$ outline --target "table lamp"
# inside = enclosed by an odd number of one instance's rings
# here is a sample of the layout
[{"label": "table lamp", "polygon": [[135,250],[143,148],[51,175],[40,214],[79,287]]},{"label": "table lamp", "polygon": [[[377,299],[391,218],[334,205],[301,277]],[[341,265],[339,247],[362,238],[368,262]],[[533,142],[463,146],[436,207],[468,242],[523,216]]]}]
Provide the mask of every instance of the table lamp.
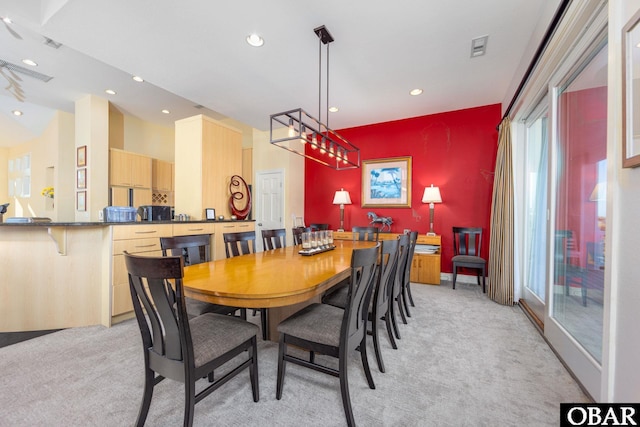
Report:
[{"label": "table lamp", "polygon": [[439,187],[434,187],[432,183],[431,186],[425,188],[422,200],[423,203],[429,203],[430,211],[430,229],[426,236],[435,236],[436,234],[433,227],[434,217],[434,203],[442,203]]},{"label": "table lamp", "polygon": [[333,205],[340,204],[340,227],[337,231],[344,231],[344,204],[352,204],[349,193],[343,189],[335,192],[335,195],[333,201]]}]

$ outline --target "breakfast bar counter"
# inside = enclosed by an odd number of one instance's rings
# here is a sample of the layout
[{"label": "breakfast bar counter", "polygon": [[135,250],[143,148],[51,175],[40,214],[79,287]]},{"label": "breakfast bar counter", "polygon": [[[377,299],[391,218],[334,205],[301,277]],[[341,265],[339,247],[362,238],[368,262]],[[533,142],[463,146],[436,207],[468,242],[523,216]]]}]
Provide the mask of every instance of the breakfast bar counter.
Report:
[{"label": "breakfast bar counter", "polygon": [[[161,231],[154,239],[154,250],[146,253],[155,256],[161,255],[158,238],[162,235],[211,234],[213,243],[216,228],[235,227],[248,224],[253,230],[253,221],[162,221],[121,223],[99,222],[50,222],[0,223],[0,272],[2,276],[0,283],[0,332],[14,332],[57,329],[101,324],[107,326],[133,316],[126,276],[119,262],[128,242],[137,242],[136,232]],[[144,234],[148,240],[152,235]]]}]

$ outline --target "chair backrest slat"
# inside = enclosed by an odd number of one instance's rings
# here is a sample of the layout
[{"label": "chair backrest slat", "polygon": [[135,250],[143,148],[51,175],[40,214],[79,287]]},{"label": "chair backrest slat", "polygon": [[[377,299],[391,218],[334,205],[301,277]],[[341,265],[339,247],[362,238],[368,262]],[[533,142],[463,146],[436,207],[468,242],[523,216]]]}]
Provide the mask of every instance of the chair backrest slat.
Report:
[{"label": "chair backrest slat", "polygon": [[184,257],[184,265],[192,265],[210,261],[211,259],[210,244],[211,234],[205,234],[203,235],[178,236],[170,237],[164,237],[160,238],[160,243],[163,255],[180,256]]},{"label": "chair backrest slat", "polygon": [[379,242],[376,246],[364,249],[356,249],[352,252],[351,267],[351,278],[349,284],[348,297],[342,324],[340,350],[341,352],[353,350],[361,343],[363,338],[367,331],[368,312],[373,282],[375,275],[380,246]]},{"label": "chair backrest slat", "polygon": [[310,226],[311,231],[328,230],[329,223],[311,223]]},{"label": "chair backrest slat", "polygon": [[363,241],[379,241],[379,229],[376,227],[367,227],[356,226],[352,227],[353,239]]},{"label": "chair backrest slat", "polygon": [[383,240],[381,243],[380,257],[378,265],[377,281],[374,293],[374,298],[373,302],[378,306],[378,313],[385,313],[390,299],[390,288],[394,282],[394,277],[398,263],[399,247],[399,240]]},{"label": "chair backrest slat", "polygon": [[403,279],[405,285],[409,284],[410,280],[410,275],[414,253],[417,242],[418,231],[413,231],[408,233],[409,239],[408,251],[407,255],[407,259],[404,266]]},{"label": "chair backrest slat", "polygon": [[[245,231],[247,232],[225,233],[222,235],[225,243],[225,249],[226,257],[229,258],[237,256],[250,254],[255,252],[255,237],[256,239],[255,231]],[[251,245],[248,243],[251,242]]]},{"label": "chair backrest slat", "polygon": [[261,234],[262,234],[264,250],[271,250],[286,247],[286,229],[274,229],[272,230],[262,230]]},{"label": "chair backrest slat", "polygon": [[482,228],[478,227],[453,227],[453,243],[454,255],[482,256],[480,255],[482,244]]},{"label": "chair backrest slat", "polygon": [[302,238],[301,236],[303,232],[310,232],[312,228],[308,227],[293,227],[292,230],[294,245],[301,245],[302,243]]}]

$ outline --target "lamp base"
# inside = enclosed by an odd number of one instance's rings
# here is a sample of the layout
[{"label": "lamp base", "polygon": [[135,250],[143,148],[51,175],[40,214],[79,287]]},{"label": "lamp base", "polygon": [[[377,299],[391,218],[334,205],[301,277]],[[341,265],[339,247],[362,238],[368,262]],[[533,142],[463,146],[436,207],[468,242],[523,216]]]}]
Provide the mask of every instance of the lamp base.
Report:
[{"label": "lamp base", "polygon": [[339,232],[343,232],[346,231],[342,228],[340,228],[335,231]]},{"label": "lamp base", "polygon": [[428,232],[427,231],[426,236],[435,236],[438,235],[434,232]]}]

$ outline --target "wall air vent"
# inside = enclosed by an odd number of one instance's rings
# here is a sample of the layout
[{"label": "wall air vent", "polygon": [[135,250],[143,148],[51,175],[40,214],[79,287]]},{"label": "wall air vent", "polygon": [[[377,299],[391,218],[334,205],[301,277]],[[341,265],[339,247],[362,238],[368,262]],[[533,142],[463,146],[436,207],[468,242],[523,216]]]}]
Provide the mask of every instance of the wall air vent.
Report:
[{"label": "wall air vent", "polygon": [[202,109],[206,108],[202,105],[198,105],[200,104],[196,105],[193,107],[196,109]]},{"label": "wall air vent", "polygon": [[62,44],[55,41],[49,38],[45,37],[44,38],[44,44],[55,49],[59,49],[62,45]]},{"label": "wall air vent", "polygon": [[470,56],[473,58],[484,55],[486,52],[486,48],[488,40],[488,34],[487,36],[483,36],[472,39],[471,44],[471,52]]}]

